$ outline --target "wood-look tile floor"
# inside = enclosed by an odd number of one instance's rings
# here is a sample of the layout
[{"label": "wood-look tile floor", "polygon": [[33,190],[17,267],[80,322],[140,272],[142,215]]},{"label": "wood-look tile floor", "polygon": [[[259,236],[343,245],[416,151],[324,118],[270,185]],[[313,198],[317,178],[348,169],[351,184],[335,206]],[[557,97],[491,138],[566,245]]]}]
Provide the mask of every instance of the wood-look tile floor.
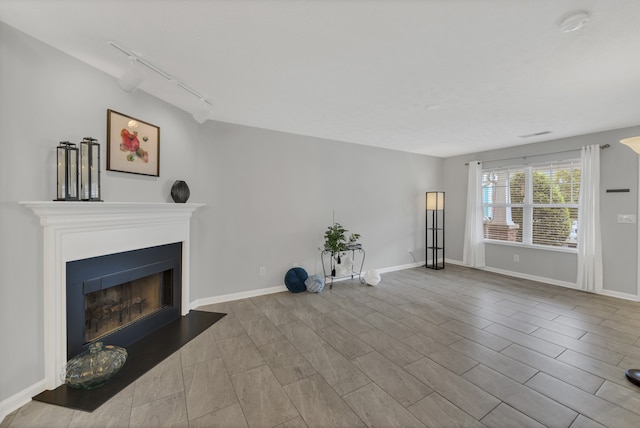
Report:
[{"label": "wood-look tile floor", "polygon": [[440,271],[418,268],[384,274],[381,283],[374,287],[343,281],[320,293],[281,293],[198,308],[228,315],[91,414],[32,401],[4,419],[0,427],[422,427],[640,427],[640,389],[627,381],[623,372],[628,368],[640,368],[640,304],[451,265]]}]

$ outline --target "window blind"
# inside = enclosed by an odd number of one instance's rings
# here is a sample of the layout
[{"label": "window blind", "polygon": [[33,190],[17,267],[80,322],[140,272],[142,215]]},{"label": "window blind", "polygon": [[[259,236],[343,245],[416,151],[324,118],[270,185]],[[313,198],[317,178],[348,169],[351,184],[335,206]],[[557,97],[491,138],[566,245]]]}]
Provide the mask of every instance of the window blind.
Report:
[{"label": "window blind", "polygon": [[577,248],[578,209],[580,186],[580,159],[558,162],[548,162],[543,164],[497,168],[482,170],[483,223],[485,239],[544,246]]}]

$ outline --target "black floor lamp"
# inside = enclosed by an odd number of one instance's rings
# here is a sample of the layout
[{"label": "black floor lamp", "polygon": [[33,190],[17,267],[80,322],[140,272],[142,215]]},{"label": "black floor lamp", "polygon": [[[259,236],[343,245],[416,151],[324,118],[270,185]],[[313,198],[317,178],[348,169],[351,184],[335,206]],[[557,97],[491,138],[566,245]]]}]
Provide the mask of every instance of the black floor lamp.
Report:
[{"label": "black floor lamp", "polygon": [[431,192],[426,192],[426,267],[433,269],[444,269],[445,260],[444,262],[445,242],[444,238],[445,226],[445,192],[433,191]]}]

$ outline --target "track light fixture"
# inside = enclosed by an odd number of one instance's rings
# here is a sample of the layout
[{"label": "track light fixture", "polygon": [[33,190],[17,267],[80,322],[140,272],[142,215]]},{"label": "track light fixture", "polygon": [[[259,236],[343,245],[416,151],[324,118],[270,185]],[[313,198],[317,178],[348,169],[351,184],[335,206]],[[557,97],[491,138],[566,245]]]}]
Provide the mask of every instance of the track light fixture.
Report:
[{"label": "track light fixture", "polygon": [[202,99],[200,105],[200,106],[193,114],[194,119],[200,124],[202,124],[208,119],[211,112],[211,109],[204,99]]},{"label": "track light fixture", "polygon": [[130,62],[130,66],[119,80],[119,85],[125,92],[132,93],[137,89],[144,79],[142,72],[136,64],[137,60],[133,55],[129,57]]},{"label": "track light fixture", "polygon": [[116,50],[128,56],[131,64],[129,68],[119,80],[119,84],[122,89],[130,93],[134,92],[144,79],[142,72],[137,65],[139,64],[154,72],[170,82],[176,85],[197,98],[201,101],[197,110],[193,113],[194,119],[201,124],[208,120],[213,106],[212,102],[178,79],[146,60],[133,54],[132,52],[112,41],[106,42]]}]

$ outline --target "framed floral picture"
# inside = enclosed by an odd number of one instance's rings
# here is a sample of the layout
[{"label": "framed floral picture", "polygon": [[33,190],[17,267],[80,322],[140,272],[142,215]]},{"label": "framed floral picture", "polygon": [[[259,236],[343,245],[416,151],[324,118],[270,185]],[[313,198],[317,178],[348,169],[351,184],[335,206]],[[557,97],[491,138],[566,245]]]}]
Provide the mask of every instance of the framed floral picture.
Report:
[{"label": "framed floral picture", "polygon": [[107,170],[159,177],[160,155],[160,128],[154,125],[109,109],[107,113]]}]

